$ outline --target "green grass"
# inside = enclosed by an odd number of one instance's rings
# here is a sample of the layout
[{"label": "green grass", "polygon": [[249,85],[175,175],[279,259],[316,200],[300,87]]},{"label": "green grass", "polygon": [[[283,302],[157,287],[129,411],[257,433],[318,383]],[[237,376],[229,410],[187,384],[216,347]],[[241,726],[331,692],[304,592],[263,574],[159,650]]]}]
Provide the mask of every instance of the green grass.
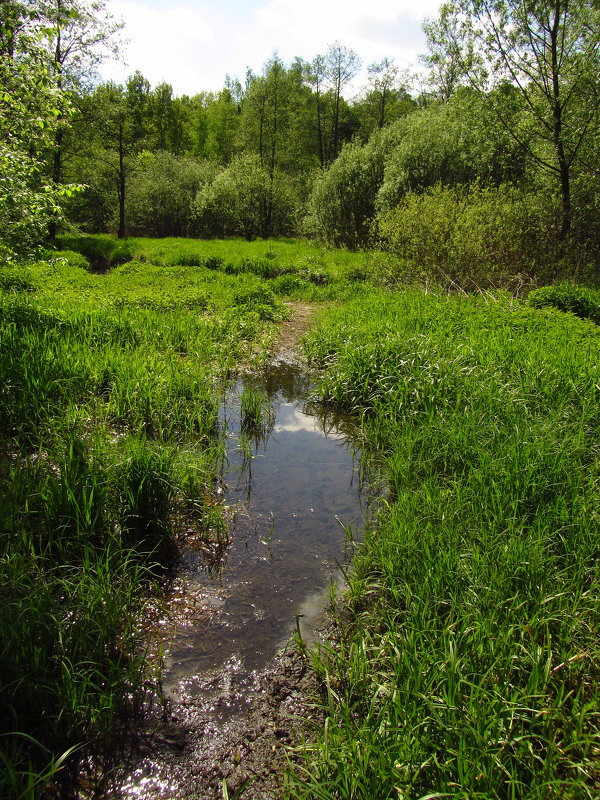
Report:
[{"label": "green grass", "polygon": [[204,267],[208,270],[232,276],[254,275],[276,294],[306,301],[345,300],[363,293],[366,282],[386,283],[391,275],[397,270],[397,258],[380,252],[354,252],[315,245],[305,240],[287,239],[283,240],[261,239],[251,242],[241,239],[215,240],[130,238],[120,242],[112,237],[96,235],[92,236],[66,236],[61,238],[61,247],[74,252],[74,257],[81,253],[94,262],[100,252],[111,267],[129,258],[150,265],[176,267]]},{"label": "green grass", "polygon": [[307,338],[307,352],[314,363],[327,368],[321,389],[323,400],[361,416],[365,436],[383,458],[391,492],[355,563],[349,587],[350,616],[338,616],[338,641],[313,657],[322,682],[325,725],[303,751],[304,765],[292,779],[291,798],[328,798],[594,798],[598,790],[599,577],[598,556],[600,453],[598,434],[600,335],[595,326],[552,310],[538,312],[508,299],[439,297],[417,293],[378,295],[330,313],[322,327]]},{"label": "green grass", "polygon": [[178,537],[191,528],[201,537],[222,540],[227,534],[212,493],[215,474],[224,452],[218,421],[219,386],[240,361],[261,363],[274,331],[271,319],[284,317],[287,310],[276,296],[262,293],[260,279],[251,274],[231,276],[201,267],[162,267],[130,261],[100,276],[85,269],[79,256],[68,254],[12,270],[0,279],[0,642],[0,759],[0,795],[8,798],[40,796],[52,775],[68,784],[80,758],[114,745],[130,720],[140,712],[159,666],[147,660],[139,627],[144,608],[176,556]]},{"label": "green grass", "polygon": [[532,291],[528,294],[527,301],[529,305],[535,308],[555,307],[564,312],[570,312],[583,319],[589,319],[600,326],[600,291],[567,282],[562,282],[555,285],[541,287]]},{"label": "green grass", "polygon": [[265,390],[254,388],[250,386],[245,386],[240,397],[240,410],[241,428],[244,433],[249,436],[264,436],[267,431],[271,428],[274,422],[274,412],[270,405],[268,394]]},{"label": "green grass", "polygon": [[[87,237],[64,240],[67,252],[2,273],[0,280],[0,682],[0,795],[37,798],[51,779],[67,782],[79,759],[112,744],[142,707],[158,666],[146,659],[139,619],[173,560],[182,530],[221,541],[227,534],[212,494],[214,475],[223,453],[217,413],[219,388],[240,363],[262,364],[277,322],[288,314],[283,300],[329,301],[321,326],[305,339],[309,360],[323,371],[322,400],[359,418],[371,454],[389,487],[349,577],[348,608],[337,614],[337,639],[312,657],[323,690],[317,701],[326,716],[287,782],[289,797],[366,800],[434,798],[596,798],[598,791],[599,676],[598,595],[600,332],[594,324],[554,309],[535,309],[502,294],[471,297],[377,290],[393,265],[381,255],[326,250],[301,242],[210,242]],[[241,397],[242,447],[272,424],[265,396],[253,388]],[[89,257],[110,270],[97,275],[87,269]]]}]

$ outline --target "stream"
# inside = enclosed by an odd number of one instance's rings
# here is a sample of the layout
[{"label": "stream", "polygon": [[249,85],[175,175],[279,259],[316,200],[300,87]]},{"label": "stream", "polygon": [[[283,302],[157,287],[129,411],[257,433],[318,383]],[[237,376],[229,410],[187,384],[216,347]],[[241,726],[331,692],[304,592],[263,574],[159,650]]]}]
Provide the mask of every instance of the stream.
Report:
[{"label": "stream", "polygon": [[[146,745],[133,757],[134,767],[123,767],[109,790],[96,796],[145,800],[160,798],[221,798],[237,791],[240,798],[277,797],[281,765],[278,760],[282,746],[294,741],[298,718],[309,715],[306,706],[308,671],[297,653],[286,652],[286,645],[296,629],[308,645],[319,635],[331,587],[343,584],[343,568],[352,556],[351,538],[359,533],[367,510],[361,492],[355,448],[356,429],[350,421],[310,401],[311,379],[300,364],[281,362],[271,364],[263,374],[242,376],[225,390],[220,419],[228,440],[222,482],[230,542],[217,553],[190,546],[183,554],[171,594],[173,611],[162,633],[165,667],[162,690],[168,699],[162,721],[146,734]],[[244,437],[239,397],[249,388],[266,392],[273,415],[264,432]]]}]

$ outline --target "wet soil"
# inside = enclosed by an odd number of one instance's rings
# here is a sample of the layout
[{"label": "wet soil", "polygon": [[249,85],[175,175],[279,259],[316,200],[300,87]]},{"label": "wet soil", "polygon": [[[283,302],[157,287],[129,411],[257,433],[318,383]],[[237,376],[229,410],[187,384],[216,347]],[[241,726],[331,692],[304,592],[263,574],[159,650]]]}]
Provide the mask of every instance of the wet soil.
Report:
[{"label": "wet soil", "polygon": [[283,772],[290,759],[290,745],[299,744],[319,720],[319,713],[310,702],[318,690],[314,675],[307,666],[306,660],[293,644],[276,656],[268,667],[259,672],[244,674],[239,663],[233,660],[225,667],[194,679],[194,694],[166,706],[164,715],[157,710],[145,723],[119,767],[106,776],[103,786],[93,795],[97,798],[154,798],[162,800],[217,800],[228,796],[248,800],[280,800],[283,794]]},{"label": "wet soil", "polygon": [[271,362],[300,363],[302,360],[300,349],[301,338],[312,326],[316,309],[314,305],[297,303],[288,305],[291,312],[291,317],[280,325],[279,335],[275,349],[271,356]]},{"label": "wet soil", "polygon": [[[222,662],[190,671],[189,675],[176,671],[169,685],[169,667],[166,672],[164,697],[146,716],[139,731],[129,741],[116,768],[106,770],[104,780],[89,796],[96,800],[135,798],[139,800],[220,800],[225,797],[235,797],[241,800],[279,800],[283,795],[284,767],[294,759],[291,748],[309,737],[314,725],[323,723],[313,702],[320,688],[305,656],[289,636],[289,627],[286,645],[259,667],[256,662],[225,648]],[[290,319],[281,325],[278,344],[270,357],[274,371],[301,363],[300,338],[311,326],[315,308],[307,305],[294,305]],[[327,638],[322,614],[327,591],[325,586],[304,609],[307,619],[313,614],[320,622],[309,621],[308,638]]]}]

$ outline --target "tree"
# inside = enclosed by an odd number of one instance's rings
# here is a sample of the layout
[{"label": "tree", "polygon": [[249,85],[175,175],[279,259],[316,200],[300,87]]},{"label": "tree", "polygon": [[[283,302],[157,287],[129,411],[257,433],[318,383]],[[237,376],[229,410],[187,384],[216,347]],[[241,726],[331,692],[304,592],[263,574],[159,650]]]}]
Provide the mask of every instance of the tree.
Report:
[{"label": "tree", "polygon": [[292,232],[295,209],[294,199],[289,188],[289,181],[278,171],[272,176],[261,164],[258,156],[254,153],[234,158],[229,167],[220,173],[213,182],[199,192],[195,205],[198,228],[203,235],[229,236],[241,235],[250,240],[260,236],[286,235]]},{"label": "tree", "polygon": [[151,88],[150,83],[142,74],[138,69],[134,74],[127,79],[126,86],[126,98],[130,116],[131,136],[132,140],[141,147],[145,145],[149,137],[151,93]]},{"label": "tree", "polygon": [[331,124],[331,134],[329,160],[334,160],[338,155],[341,143],[340,136],[340,113],[343,99],[342,94],[343,90],[347,85],[357,74],[361,64],[360,58],[356,52],[344,46],[337,41],[328,47],[325,59],[326,74],[330,82],[333,99],[333,108]]},{"label": "tree", "polygon": [[235,154],[235,144],[240,118],[240,107],[227,87],[219,92],[217,97],[210,100],[206,107],[206,126],[205,155],[223,165],[229,164]]},{"label": "tree", "polygon": [[330,244],[354,249],[368,245],[371,225],[375,212],[375,200],[383,179],[384,165],[394,143],[387,130],[377,130],[366,146],[356,142],[346,144],[338,157],[328,170],[317,176],[307,204],[308,213],[305,223],[306,232],[315,235]]},{"label": "tree", "polygon": [[[592,132],[600,103],[599,76],[600,22],[598,4],[593,0],[461,0],[453,9],[453,20],[463,28],[463,65],[473,85],[483,93],[507,80],[517,87],[524,99],[525,111],[520,125],[509,127],[514,138],[521,142],[527,140],[531,156],[537,165],[551,175],[558,183],[562,211],[561,240],[565,239],[571,230],[572,218],[571,186],[573,170],[583,146]],[[473,69],[474,62],[468,58],[469,52],[477,53],[487,66],[485,73],[480,69]]]},{"label": "tree", "polygon": [[58,119],[68,116],[69,107],[64,94],[57,85],[34,28],[39,21],[30,3],[11,2],[2,4],[3,15],[0,22],[0,160],[0,262],[18,255],[30,255],[43,240],[49,221],[60,215],[60,199],[74,191],[76,187],[55,187],[44,180],[44,157],[54,139]]},{"label": "tree", "polygon": [[465,41],[462,19],[457,16],[455,6],[451,3],[443,3],[440,8],[439,17],[435,19],[426,19],[422,26],[427,42],[428,52],[419,58],[429,71],[428,81],[436,97],[443,102],[447,102],[459,86],[468,83],[467,73],[473,60],[473,55],[469,40]]},{"label": "tree", "polygon": [[130,179],[136,166],[136,157],[142,148],[144,140],[139,138],[139,134],[129,101],[132,97],[123,87],[112,82],[107,82],[96,87],[94,91],[85,98],[88,122],[88,151],[83,160],[91,164],[91,170],[87,182],[93,193],[98,185],[103,185],[103,194],[108,193],[111,197],[106,203],[114,208],[115,195],[117,202],[117,213],[112,215],[117,221],[117,233],[119,238],[124,238],[127,231],[126,219],[127,195]]},{"label": "tree", "polygon": [[400,84],[400,75],[399,70],[392,60],[385,57],[382,61],[370,64],[367,69],[369,82],[365,95],[357,102],[353,103],[353,111],[358,117],[360,124],[359,136],[365,141],[375,130],[380,129],[417,109],[417,102],[412,98],[406,86]]},{"label": "tree", "polygon": [[203,187],[213,182],[220,168],[213,162],[204,161],[163,151],[155,153],[144,151],[137,156],[136,167],[129,182],[129,189],[127,193],[127,217],[130,228],[136,235],[155,236],[192,236],[196,232],[193,226],[193,208],[195,197]]},{"label": "tree", "polygon": [[[105,0],[41,0],[36,4],[48,51],[48,57],[58,90],[77,94],[84,82],[92,77],[95,69],[107,53],[116,54],[119,48],[114,35],[123,27],[123,23],[117,21],[107,12]],[[56,124],[51,173],[54,185],[59,186],[62,181],[65,127],[64,120],[59,117]],[[54,238],[56,231],[56,221],[50,223],[50,237]]]},{"label": "tree", "polygon": [[377,101],[377,126],[381,129],[386,123],[386,114],[390,100],[394,93],[397,87],[398,73],[398,69],[392,60],[385,58],[381,62],[370,64],[367,69],[372,92]]},{"label": "tree", "polygon": [[314,104],[316,115],[316,127],[318,147],[318,152],[321,169],[324,169],[327,163],[327,154],[329,150],[326,139],[325,108],[324,97],[326,90],[326,78],[327,74],[325,58],[323,55],[317,55],[307,67],[306,74],[306,81],[313,90]]}]

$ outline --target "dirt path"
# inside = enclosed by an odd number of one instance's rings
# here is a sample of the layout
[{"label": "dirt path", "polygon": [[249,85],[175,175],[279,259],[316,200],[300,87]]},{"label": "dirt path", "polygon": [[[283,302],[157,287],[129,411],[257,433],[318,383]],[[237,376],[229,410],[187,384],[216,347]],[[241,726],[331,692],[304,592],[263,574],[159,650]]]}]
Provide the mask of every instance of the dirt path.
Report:
[{"label": "dirt path", "polygon": [[301,347],[301,340],[303,336],[314,324],[314,317],[317,306],[297,303],[288,305],[292,313],[291,318],[281,323],[276,347],[271,357],[271,361],[296,362],[302,360]]},{"label": "dirt path", "polygon": [[[260,672],[249,672],[234,658],[224,666],[194,677],[179,689],[177,698],[168,697],[143,721],[143,726],[131,740],[126,753],[120,753],[120,763],[108,771],[101,788],[97,788],[88,795],[93,800],[114,800],[128,798],[140,800],[221,800],[225,797],[235,797],[239,800],[280,800],[288,745],[301,743],[315,713],[308,700],[317,690],[315,679],[296,647],[291,643]],[[315,305],[291,304],[292,316],[281,324],[279,337],[270,357],[270,363],[295,363],[303,361],[299,342],[314,322]]]}]

